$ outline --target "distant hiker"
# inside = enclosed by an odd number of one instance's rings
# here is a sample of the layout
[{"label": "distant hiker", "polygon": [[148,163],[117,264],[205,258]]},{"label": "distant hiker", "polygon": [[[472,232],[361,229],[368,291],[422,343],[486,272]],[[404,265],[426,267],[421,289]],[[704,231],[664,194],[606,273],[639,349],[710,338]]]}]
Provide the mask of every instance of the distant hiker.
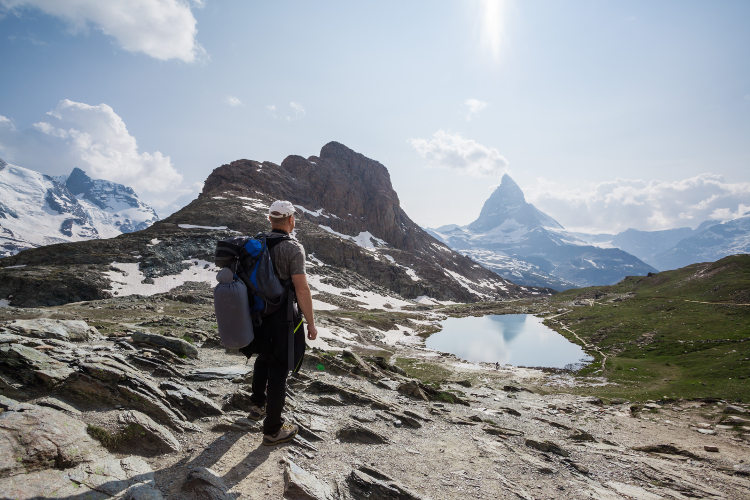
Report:
[{"label": "distant hiker", "polygon": [[[273,266],[280,281],[289,285],[290,290],[278,310],[262,318],[259,324],[254,325],[256,342],[242,351],[249,357],[252,352],[259,353],[254,365],[251,400],[253,404],[248,415],[250,419],[259,420],[265,416],[263,427],[263,445],[274,445],[292,440],[298,431],[298,426],[283,420],[281,416],[285,400],[286,380],[290,369],[298,370],[300,364],[294,365],[292,354],[295,348],[289,344],[294,342],[296,330],[301,324],[300,310],[307,323],[307,339],[314,340],[317,335],[314,319],[311,294],[305,271],[305,252],[303,247],[291,234],[295,226],[295,207],[288,201],[277,200],[270,205],[268,216],[272,231],[265,236]],[[302,342],[304,351],[304,336],[298,335]]]},{"label": "distant hiker", "polygon": [[499,362],[496,362],[495,365],[495,369],[498,370],[499,370],[499,366],[500,368]]}]

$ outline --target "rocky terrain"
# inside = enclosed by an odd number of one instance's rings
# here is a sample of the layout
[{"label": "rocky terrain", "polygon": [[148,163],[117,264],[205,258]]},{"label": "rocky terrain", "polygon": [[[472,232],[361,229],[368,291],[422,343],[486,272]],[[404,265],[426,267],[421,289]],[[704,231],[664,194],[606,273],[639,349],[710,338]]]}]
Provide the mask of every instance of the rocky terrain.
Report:
[{"label": "rocky terrain", "polygon": [[303,429],[293,442],[272,448],[264,447],[259,424],[245,419],[251,366],[240,356],[217,345],[210,290],[206,284],[188,283],[167,293],[96,300],[42,308],[0,307],[0,498],[25,498],[222,499],[235,498],[493,498],[631,498],[746,498],[750,487],[750,416],[746,405],[717,400],[661,400],[638,402],[579,395],[607,381],[564,372],[467,363],[423,348],[423,339],[447,313],[532,312],[544,316],[555,315],[546,299],[463,305],[364,309],[355,302],[319,312],[320,338],[311,344],[302,373],[290,381],[285,414]]}]

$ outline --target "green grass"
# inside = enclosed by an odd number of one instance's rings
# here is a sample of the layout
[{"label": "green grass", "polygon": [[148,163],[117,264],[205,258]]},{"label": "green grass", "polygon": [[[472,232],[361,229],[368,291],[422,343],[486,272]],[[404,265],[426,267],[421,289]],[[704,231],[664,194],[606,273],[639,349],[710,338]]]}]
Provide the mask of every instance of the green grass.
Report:
[{"label": "green grass", "polygon": [[439,385],[448,381],[453,374],[451,370],[434,363],[411,358],[396,358],[395,365],[404,370],[409,377],[418,379],[425,384],[432,385],[436,384]]},{"label": "green grass", "polygon": [[750,308],[747,304],[750,291],[750,256],[734,256],[709,264],[696,265],[647,277],[628,278],[617,285],[565,291],[551,300],[562,308],[585,299],[594,299],[595,305],[574,305],[571,311],[547,323],[571,340],[576,340],[559,325],[564,324],[589,343],[599,348],[608,358],[602,373],[600,358],[580,372],[584,375],[602,374],[618,385],[598,388],[597,392],[603,396],[639,399],[715,397],[750,402]]}]

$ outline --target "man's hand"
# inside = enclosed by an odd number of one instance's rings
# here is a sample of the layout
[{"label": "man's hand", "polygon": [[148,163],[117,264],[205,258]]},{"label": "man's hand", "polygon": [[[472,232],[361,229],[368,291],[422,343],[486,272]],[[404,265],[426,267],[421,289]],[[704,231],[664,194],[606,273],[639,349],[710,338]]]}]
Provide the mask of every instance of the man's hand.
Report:
[{"label": "man's hand", "polygon": [[310,340],[315,340],[317,336],[317,329],[315,325],[307,324],[307,338]]}]

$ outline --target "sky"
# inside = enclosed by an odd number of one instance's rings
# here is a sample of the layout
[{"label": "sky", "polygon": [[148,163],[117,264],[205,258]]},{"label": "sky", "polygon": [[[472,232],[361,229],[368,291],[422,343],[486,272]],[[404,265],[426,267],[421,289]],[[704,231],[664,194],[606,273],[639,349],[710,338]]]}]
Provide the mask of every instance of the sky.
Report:
[{"label": "sky", "polygon": [[129,184],[164,217],[196,196],[212,169],[240,158],[279,163],[288,155],[314,156],[332,139],[386,165],[403,208],[414,221],[426,227],[471,223],[505,172],[515,180],[531,202],[572,231],[611,232],[632,228],[650,230],[697,225],[707,219],[730,219],[750,212],[750,2],[743,0],[702,1],[538,0],[345,1],[141,0],[0,0],[0,158],[51,175],[67,174],[77,165],[91,176]]}]

